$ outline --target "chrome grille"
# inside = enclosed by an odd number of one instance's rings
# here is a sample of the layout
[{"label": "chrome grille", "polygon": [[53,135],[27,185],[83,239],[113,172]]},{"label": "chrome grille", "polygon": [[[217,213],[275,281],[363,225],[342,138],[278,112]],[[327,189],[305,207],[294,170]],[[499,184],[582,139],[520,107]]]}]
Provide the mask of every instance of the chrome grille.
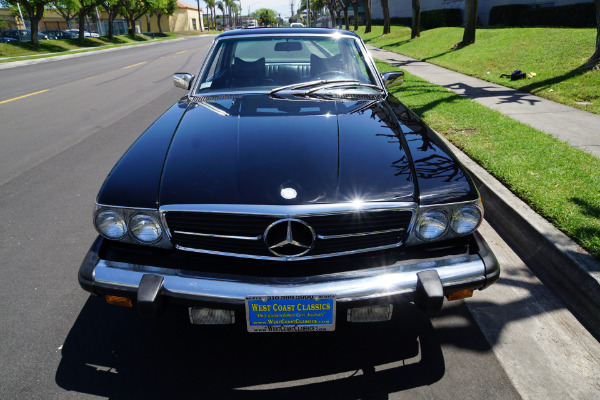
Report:
[{"label": "chrome grille", "polygon": [[314,246],[310,252],[303,256],[290,258],[296,260],[327,257],[397,247],[405,241],[414,213],[412,208],[386,208],[370,210],[347,210],[340,212],[289,214],[283,215],[279,213],[273,215],[202,211],[177,211],[171,210],[163,212],[164,219],[173,242],[178,249],[203,253],[262,259],[284,260],[291,259],[274,256],[269,250],[264,239],[265,232],[270,225],[284,218],[293,218],[301,220],[312,227],[316,235]]}]

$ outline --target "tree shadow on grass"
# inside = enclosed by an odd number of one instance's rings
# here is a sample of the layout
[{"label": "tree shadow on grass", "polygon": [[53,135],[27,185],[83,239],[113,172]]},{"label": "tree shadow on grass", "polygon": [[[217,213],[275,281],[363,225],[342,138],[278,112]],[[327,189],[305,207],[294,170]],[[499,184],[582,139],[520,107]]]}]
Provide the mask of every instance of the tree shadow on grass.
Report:
[{"label": "tree shadow on grass", "polygon": [[122,38],[117,37],[113,37],[112,41],[106,38],[103,39],[107,41],[107,43],[116,44],[123,44],[128,43],[127,41],[122,39]]},{"label": "tree shadow on grass", "polygon": [[39,47],[37,47],[30,42],[5,43],[6,45],[18,48],[29,51],[44,53],[63,52],[69,50],[69,48],[58,43],[54,43],[53,41],[45,40],[39,42]]},{"label": "tree shadow on grass", "polygon": [[421,59],[421,61],[427,62],[427,61],[438,58],[450,53],[459,51],[465,48],[467,46],[465,46],[461,47],[451,48],[446,51],[439,53],[439,54],[428,57]]},{"label": "tree shadow on grass", "polygon": [[578,206],[585,215],[595,218],[600,219],[600,206],[596,205],[597,204],[592,204],[588,201],[580,198],[571,198],[570,201]]},{"label": "tree shadow on grass", "polygon": [[582,64],[582,65],[570,71],[559,76],[554,77],[543,80],[537,81],[538,80],[533,81],[529,84],[521,87],[518,90],[531,93],[538,89],[543,88],[561,83],[572,78],[574,78],[584,74],[590,71],[590,69],[586,67],[586,64]]},{"label": "tree shadow on grass", "polygon": [[410,42],[411,40],[409,39],[405,39],[407,40],[401,40],[397,42],[393,43],[390,43],[382,46],[381,48],[384,49],[391,51],[393,51],[393,49],[399,46],[401,46]]},{"label": "tree shadow on grass", "polygon": [[127,37],[131,40],[133,41],[137,41],[141,42],[149,40],[145,37],[137,35],[133,36],[128,35]]},{"label": "tree shadow on grass", "polygon": [[[466,98],[474,100],[493,97],[497,98],[497,104],[526,104],[533,105],[540,102],[537,98],[519,90],[510,88],[506,88],[500,85],[478,87],[459,82],[448,84],[449,85],[438,86],[434,89],[431,88],[433,84],[425,87],[413,88],[412,90],[418,91],[422,93],[427,92],[437,92],[444,95],[440,98],[424,106],[415,106],[410,108],[419,115],[430,110],[441,103],[456,101],[461,98]],[[413,61],[409,60],[400,62],[396,61],[388,60],[388,63],[399,68],[406,68],[408,65],[420,62],[419,60]],[[401,93],[398,97],[406,97],[405,93]],[[448,92],[442,88],[452,91]],[[398,91],[393,92],[398,94]]]},{"label": "tree shadow on grass", "polygon": [[[591,226],[577,228],[574,233],[580,242],[583,241],[587,251],[600,262],[600,231],[597,227]],[[598,220],[600,220],[600,206],[593,204],[586,200],[579,198],[571,198],[570,201],[578,206],[583,214],[591,218]]]}]

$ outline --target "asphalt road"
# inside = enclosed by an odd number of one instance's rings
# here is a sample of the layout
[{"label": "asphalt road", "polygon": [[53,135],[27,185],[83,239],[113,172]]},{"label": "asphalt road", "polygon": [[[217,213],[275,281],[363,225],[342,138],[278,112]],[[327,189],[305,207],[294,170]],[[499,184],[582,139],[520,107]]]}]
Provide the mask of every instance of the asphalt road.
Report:
[{"label": "asphalt road", "polygon": [[[299,398],[365,399],[496,398],[553,398],[552,393],[580,399],[599,393],[596,376],[597,345],[555,297],[543,287],[487,224],[483,231],[509,273],[497,285],[465,302],[448,303],[440,315],[428,319],[407,306],[392,322],[377,326],[357,326],[328,334],[250,335],[231,327],[197,327],[189,324],[184,310],[170,312],[153,321],[141,320],[134,310],[111,306],[79,289],[76,275],[82,258],[96,235],[90,220],[96,193],[111,167],[138,135],[183,94],[183,90],[172,88],[171,73],[178,71],[196,72],[212,37],[199,37],[71,59],[0,70],[0,399],[175,398],[242,399]],[[551,317],[546,323],[560,325],[559,337],[569,337],[565,345],[546,346],[564,349],[559,355],[547,350],[538,320]],[[567,384],[560,380],[566,373],[541,364],[570,363],[570,357],[576,357],[574,376]],[[584,351],[591,363],[579,360]],[[586,344],[582,350],[568,341]],[[529,324],[525,333],[519,323]]]}]

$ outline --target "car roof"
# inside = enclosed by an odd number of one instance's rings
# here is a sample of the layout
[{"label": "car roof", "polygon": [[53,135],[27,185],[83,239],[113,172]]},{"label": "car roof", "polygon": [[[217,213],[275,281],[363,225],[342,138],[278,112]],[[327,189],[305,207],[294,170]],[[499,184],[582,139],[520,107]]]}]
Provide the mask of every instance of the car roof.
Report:
[{"label": "car roof", "polygon": [[[234,36],[257,36],[261,35],[268,36],[287,35],[285,34],[298,35],[299,33],[298,29],[287,27],[289,28],[258,28],[239,30],[229,31],[219,34],[216,39]],[[331,35],[340,34],[352,36],[359,38],[359,36],[353,32],[344,30],[325,28],[304,28],[301,33],[303,35],[309,35],[313,34],[318,35]]]}]

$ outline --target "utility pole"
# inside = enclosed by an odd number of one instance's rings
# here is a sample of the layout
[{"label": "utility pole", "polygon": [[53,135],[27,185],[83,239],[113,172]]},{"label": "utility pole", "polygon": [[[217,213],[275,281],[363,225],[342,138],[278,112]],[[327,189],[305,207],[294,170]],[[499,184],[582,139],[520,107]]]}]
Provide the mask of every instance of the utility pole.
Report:
[{"label": "utility pole", "polygon": [[27,29],[27,26],[25,24],[25,20],[24,20],[22,11],[19,3],[17,1],[17,5],[21,20],[23,27],[23,29]]},{"label": "utility pole", "polygon": [[99,36],[103,36],[103,32],[102,25],[100,18],[100,15],[97,7],[95,7],[96,16],[97,20],[97,28]]}]

